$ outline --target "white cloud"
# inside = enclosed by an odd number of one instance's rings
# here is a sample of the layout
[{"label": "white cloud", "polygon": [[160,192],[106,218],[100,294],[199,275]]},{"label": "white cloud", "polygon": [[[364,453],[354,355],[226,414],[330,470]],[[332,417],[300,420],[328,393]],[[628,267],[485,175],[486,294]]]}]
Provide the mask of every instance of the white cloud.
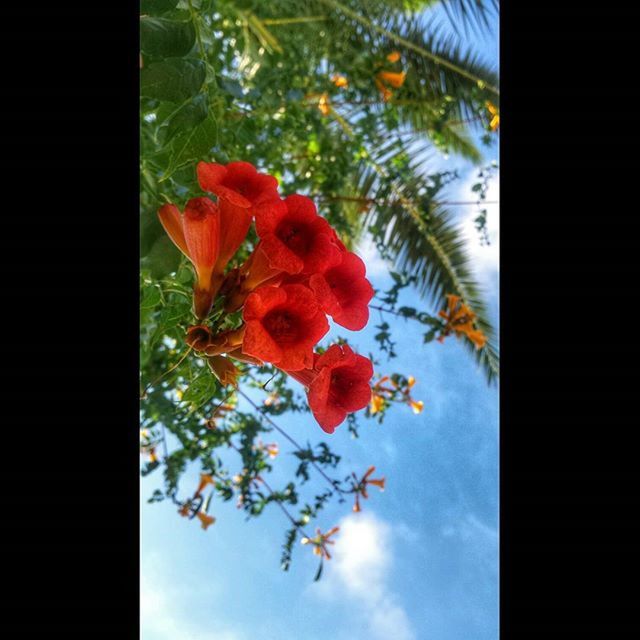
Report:
[{"label": "white cloud", "polygon": [[150,557],[146,558],[141,575],[140,600],[141,640],[244,640],[245,636],[232,629],[211,625],[204,628],[192,619],[195,606],[188,601],[204,595],[202,589],[176,589],[159,571],[161,557],[153,554],[153,563]]},{"label": "white cloud", "polygon": [[415,636],[406,612],[398,601],[397,597],[390,589],[387,582],[389,572],[392,567],[392,550],[391,545],[394,528],[369,512],[347,515],[339,524],[340,530],[336,538],[335,551],[322,580],[310,587],[314,594],[330,599],[346,597],[352,598],[362,610],[363,617],[367,619],[371,637],[376,640],[414,640]]}]

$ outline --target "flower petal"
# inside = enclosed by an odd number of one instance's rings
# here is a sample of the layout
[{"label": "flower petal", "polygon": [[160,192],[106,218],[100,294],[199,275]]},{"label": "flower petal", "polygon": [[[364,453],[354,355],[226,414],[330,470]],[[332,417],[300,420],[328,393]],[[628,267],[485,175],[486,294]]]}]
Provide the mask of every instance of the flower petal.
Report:
[{"label": "flower petal", "polygon": [[182,253],[189,258],[189,254],[183,230],[182,216],[177,206],[173,204],[165,204],[158,210],[158,216],[163,227],[170,238]]}]

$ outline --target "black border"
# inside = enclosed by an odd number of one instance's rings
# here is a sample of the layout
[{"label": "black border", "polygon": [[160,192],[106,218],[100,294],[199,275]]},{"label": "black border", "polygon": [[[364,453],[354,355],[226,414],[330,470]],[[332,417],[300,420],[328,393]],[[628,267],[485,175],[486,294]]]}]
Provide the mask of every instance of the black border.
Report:
[{"label": "black border", "polygon": [[[631,306],[639,288],[631,278],[638,237],[631,226],[638,207],[628,187],[638,184],[634,162],[625,155],[638,144],[631,62],[637,58],[632,14],[629,5],[606,6],[552,2],[504,2],[501,11],[501,510],[501,638],[593,637],[610,638],[637,628],[637,550],[638,530],[633,521],[638,502],[636,452],[631,445],[635,412],[630,407],[636,385],[638,354]],[[632,578],[631,584],[618,577],[618,572]]]},{"label": "black border", "polygon": [[8,608],[2,626],[11,638],[58,633],[65,638],[137,638],[139,631],[139,564],[138,342],[138,2],[30,2],[3,6],[2,143],[3,294],[5,327],[2,354],[4,420],[2,430],[3,512],[3,604]]},{"label": "black border", "polygon": [[[637,628],[637,527],[632,523],[637,509],[636,415],[637,343],[634,303],[638,282],[631,279],[638,252],[634,223],[637,207],[635,160],[626,156],[637,149],[635,78],[636,21],[630,3],[611,6],[559,3],[504,3],[501,10],[501,233],[501,637],[609,637]],[[138,3],[33,3],[3,7],[2,150],[4,318],[2,455],[5,606],[4,628],[15,638],[38,632],[62,632],[64,637],[138,637],[139,563],[137,392],[138,240]]]}]

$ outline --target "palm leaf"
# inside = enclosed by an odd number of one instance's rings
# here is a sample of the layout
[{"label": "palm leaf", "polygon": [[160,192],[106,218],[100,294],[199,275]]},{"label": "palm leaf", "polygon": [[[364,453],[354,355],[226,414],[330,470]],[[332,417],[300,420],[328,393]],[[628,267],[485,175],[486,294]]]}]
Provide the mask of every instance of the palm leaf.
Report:
[{"label": "palm leaf", "polygon": [[439,0],[452,26],[460,36],[461,35],[460,26],[464,28],[464,35],[468,35],[469,28],[477,34],[491,32],[490,17],[495,16],[499,9],[499,0]]},{"label": "palm leaf", "polygon": [[417,47],[430,50],[441,59],[445,60],[457,68],[464,69],[468,75],[462,75],[441,64],[436,64],[413,49],[407,49],[405,54],[413,72],[408,75],[406,86],[403,90],[403,97],[418,99],[450,99],[456,109],[450,114],[459,118],[468,118],[474,115],[478,106],[490,99],[494,104],[499,104],[499,95],[492,89],[499,85],[499,78],[494,68],[486,63],[479,54],[464,46],[453,35],[441,35],[437,26],[432,22],[426,25],[413,21],[405,26],[402,33],[404,39]]},{"label": "palm leaf", "polygon": [[[364,196],[375,203],[366,216],[366,223],[375,236],[382,241],[388,254],[398,269],[417,275],[419,283],[417,287],[418,293],[438,308],[445,308],[447,293],[459,294],[477,315],[477,325],[489,339],[483,349],[476,351],[472,344],[465,340],[465,346],[474,353],[476,360],[483,368],[489,383],[496,381],[499,370],[499,359],[495,333],[488,317],[482,289],[474,278],[470,257],[466,250],[466,241],[460,228],[454,224],[452,213],[425,194],[426,181],[415,172],[415,167],[408,167],[405,171],[413,176],[409,179],[404,176],[401,182],[387,175],[381,175],[381,166],[374,159],[369,159],[362,164],[357,184],[370,187]],[[371,181],[372,171],[378,177]]]}]

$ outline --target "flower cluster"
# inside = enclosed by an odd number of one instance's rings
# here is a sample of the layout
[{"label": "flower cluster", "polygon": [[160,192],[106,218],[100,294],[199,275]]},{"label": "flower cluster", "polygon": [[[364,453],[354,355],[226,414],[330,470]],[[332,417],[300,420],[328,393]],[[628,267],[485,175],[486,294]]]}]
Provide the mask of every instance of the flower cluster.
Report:
[{"label": "flower cluster", "polygon": [[148,457],[147,461],[149,466],[155,466],[158,464],[159,460],[157,453],[156,454],[157,442],[153,441],[150,431],[147,429],[141,429],[140,434],[140,450],[141,454],[146,454]]},{"label": "flower cluster", "polygon": [[210,498],[203,508],[203,501],[202,491],[209,485],[214,485],[215,481],[210,474],[202,473],[199,484],[192,498],[188,499],[180,505],[178,512],[181,516],[192,519],[197,517],[201,524],[201,528],[206,531],[209,526],[215,523],[216,518],[208,514],[207,511]]},{"label": "flower cluster", "polygon": [[384,376],[377,380],[372,387],[372,396],[371,403],[369,407],[369,414],[374,415],[384,411],[390,402],[401,402],[410,406],[413,411],[416,415],[421,413],[424,407],[423,401],[415,400],[411,395],[411,391],[416,381],[414,377],[405,378],[394,374],[394,376]]},{"label": "flower cluster", "polygon": [[438,338],[438,342],[443,342],[445,337],[454,332],[457,336],[464,335],[475,345],[477,349],[481,349],[486,344],[487,338],[480,330],[475,327],[475,322],[476,314],[456,295],[450,294],[446,296],[447,300],[447,309],[439,311],[439,316],[445,320],[444,325]]},{"label": "flower cluster", "polygon": [[313,554],[321,556],[321,558],[331,559],[331,556],[326,545],[333,545],[334,541],[329,539],[340,530],[338,526],[335,526],[325,533],[322,533],[319,527],[316,531],[316,536],[312,538],[304,537],[300,540],[302,544],[309,544],[313,545]]},{"label": "flower cluster", "polygon": [[[370,360],[355,353],[346,345],[333,345],[324,353],[314,352],[314,348],[329,330],[328,315],[341,326],[354,331],[364,328],[369,318],[369,303],[375,292],[366,277],[366,266],[357,255],[348,251],[328,222],[319,215],[312,200],[296,193],[281,199],[276,178],[259,172],[248,162],[233,162],[226,165],[202,162],[196,166],[200,188],[217,197],[217,203],[205,196],[189,199],[182,214],[174,204],[166,204],[159,211],[160,220],[171,239],[193,264],[196,274],[194,290],[194,312],[200,323],[188,329],[186,340],[191,347],[205,356],[212,371],[225,384],[236,384],[237,370],[228,358],[255,364],[271,363],[305,385],[311,411],[324,431],[330,434],[352,412],[365,408],[371,399],[369,381],[373,374]],[[224,298],[223,308],[227,314],[242,310],[242,325],[217,333],[207,325],[207,318],[218,296]],[[244,264],[227,271],[227,266],[246,237],[253,220],[258,238],[256,246]]]},{"label": "flower cluster", "polygon": [[[376,87],[381,93],[383,101],[386,102],[394,95],[392,89],[399,89],[404,84],[406,77],[406,72],[402,71],[397,71],[381,70],[376,75],[374,79]],[[395,64],[399,62],[401,57],[399,51],[392,51],[386,58],[388,62]]]},{"label": "flower cluster", "polygon": [[276,443],[269,443],[265,444],[260,439],[257,444],[258,445],[254,445],[254,449],[258,451],[262,451],[266,453],[270,459],[275,459],[279,453],[279,445]]},{"label": "flower cluster", "polygon": [[500,123],[500,119],[499,108],[494,105],[490,101],[486,101],[485,105],[489,115],[490,119],[488,125],[488,129],[494,133],[499,127]]},{"label": "flower cluster", "polygon": [[354,512],[361,512],[360,497],[368,499],[367,485],[377,486],[382,491],[384,491],[385,485],[385,477],[376,479],[370,477],[375,470],[375,466],[370,466],[359,481],[355,474],[352,474],[354,483],[355,502],[353,508]]}]

